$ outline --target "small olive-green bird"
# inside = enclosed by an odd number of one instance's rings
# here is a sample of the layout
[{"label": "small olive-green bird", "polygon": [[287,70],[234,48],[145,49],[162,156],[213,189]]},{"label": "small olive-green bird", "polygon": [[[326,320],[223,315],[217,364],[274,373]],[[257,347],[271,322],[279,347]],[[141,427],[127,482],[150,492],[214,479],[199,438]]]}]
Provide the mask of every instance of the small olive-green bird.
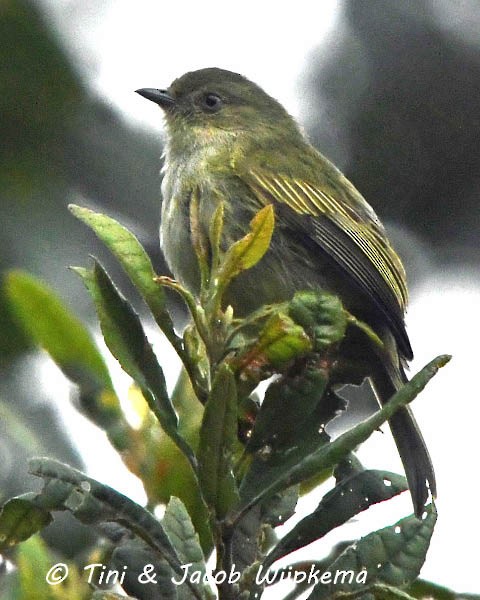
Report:
[{"label": "small olive-green bird", "polygon": [[[309,143],[294,120],[281,105],[258,86],[241,75],[217,68],[209,68],[187,73],[173,82],[168,89],[141,88],[137,93],[159,105],[165,113],[167,135],[162,193],[161,245],[168,264],[177,279],[190,289],[199,288],[199,275],[189,227],[189,206],[194,193],[199,199],[200,222],[206,233],[218,201],[225,201],[224,243],[226,247],[246,234],[251,218],[265,205],[273,204],[277,218],[270,249],[256,266],[240,275],[231,285],[227,300],[239,317],[265,304],[290,300],[296,291],[312,288],[327,290],[339,296],[349,312],[370,325],[384,343],[385,352],[364,348],[362,359],[368,363],[368,374],[379,401],[384,404],[406,380],[404,366],[413,356],[404,321],[407,298],[406,276],[401,261],[388,241],[385,230],[372,208],[341,172]],[[421,515],[429,492],[437,494],[432,464],[424,441],[410,409],[404,407],[391,418],[390,426],[406,472],[416,514]]]}]

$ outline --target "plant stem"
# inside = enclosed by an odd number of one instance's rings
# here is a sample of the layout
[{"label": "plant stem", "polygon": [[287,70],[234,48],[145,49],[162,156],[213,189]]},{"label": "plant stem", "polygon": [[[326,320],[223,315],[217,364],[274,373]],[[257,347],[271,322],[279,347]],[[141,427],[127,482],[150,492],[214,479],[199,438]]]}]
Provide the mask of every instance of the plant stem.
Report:
[{"label": "plant stem", "polygon": [[218,535],[216,547],[217,549],[217,561],[216,570],[217,572],[221,571],[225,573],[226,577],[224,583],[218,584],[219,600],[235,600],[237,597],[237,593],[233,585],[229,583],[228,579],[233,567],[232,558],[232,541],[234,529],[224,523],[220,523],[218,530]]}]

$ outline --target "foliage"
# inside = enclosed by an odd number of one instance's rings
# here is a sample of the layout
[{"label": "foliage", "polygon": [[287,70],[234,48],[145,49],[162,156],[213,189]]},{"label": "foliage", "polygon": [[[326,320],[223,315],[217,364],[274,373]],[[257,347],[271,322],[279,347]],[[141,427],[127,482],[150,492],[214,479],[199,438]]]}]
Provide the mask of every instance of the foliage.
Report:
[{"label": "foliage", "polygon": [[[412,401],[449,357],[441,356],[430,362],[378,412],[332,441],[325,428],[344,406],[333,389],[340,379],[335,352],[353,327],[376,343],[374,332],[348,314],[336,297],[321,291],[298,292],[290,302],[264,307],[240,321],[223,302],[224,292],[235,277],[261,260],[268,249],[275,222],[271,205],[256,214],[248,234],[225,250],[222,245],[223,205],[219,203],[207,236],[198,227],[196,198],[192,199],[190,220],[193,245],[201,276],[201,288],[197,294],[167,277],[158,277],[137,238],[111,218],[74,205],[70,210],[93,230],[117,258],[150,309],[154,319],[181,359],[184,370],[172,395],[168,393],[162,369],[144,331],[142,321],[97,260],[90,269],[75,268],[93,299],[106,345],[132,380],[146,403],[141,424],[137,429],[126,422],[103,359],[86,329],[45,285],[22,272],[10,272],[4,290],[12,313],[28,338],[44,348],[79,389],[79,409],[105,432],[129,469],[142,480],[148,499],[147,509],[73,468],[49,458],[32,459],[29,471],[43,481],[43,489],[14,498],[4,504],[0,518],[0,550],[17,566],[8,589],[11,598],[29,598],[36,581],[43,582],[34,593],[34,598],[117,598],[120,587],[132,598],[213,599],[215,587],[220,599],[256,599],[275,579],[274,563],[327,534],[376,503],[385,501],[408,489],[404,478],[393,473],[364,469],[352,452],[401,407]],[[294,564],[282,570],[292,576],[296,589],[288,597],[295,598],[309,589],[309,598],[412,598],[422,588],[433,597],[446,597],[447,591],[416,580],[426,556],[437,514],[432,501],[421,518],[411,515],[333,553],[323,562]],[[45,574],[55,562],[36,534],[49,524],[58,511],[67,512],[102,535],[98,547],[69,567],[69,576],[62,584],[44,586]],[[318,483],[334,474],[335,484],[312,513],[303,519],[280,541],[273,531],[292,516],[303,484]],[[165,287],[181,295],[193,318],[181,337],[175,330],[165,300]],[[255,388],[273,375],[262,403],[257,400]],[[216,565],[210,574],[206,563],[215,549]],[[159,519],[153,509],[166,504],[164,516]],[[34,547],[38,559],[25,562]],[[71,593],[72,581],[79,584]]]}]

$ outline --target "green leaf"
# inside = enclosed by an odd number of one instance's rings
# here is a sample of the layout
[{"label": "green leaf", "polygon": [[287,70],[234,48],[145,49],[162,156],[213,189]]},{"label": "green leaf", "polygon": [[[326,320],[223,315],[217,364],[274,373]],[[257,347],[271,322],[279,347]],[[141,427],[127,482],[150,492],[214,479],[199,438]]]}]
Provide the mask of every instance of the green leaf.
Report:
[{"label": "green leaf", "polygon": [[208,505],[215,510],[217,518],[223,518],[232,506],[236,503],[238,498],[235,481],[232,471],[232,456],[237,435],[237,399],[235,379],[229,367],[223,364],[219,369],[215,377],[206,405],[200,432],[200,438],[198,454],[200,484],[205,499]]},{"label": "green leaf", "polygon": [[[403,587],[413,582],[417,577],[424,562],[437,517],[434,506],[430,505],[426,510],[424,518],[420,519],[412,515],[401,520],[395,524],[370,534],[346,549],[327,569],[332,573],[342,572],[354,574],[353,578],[345,576],[343,582],[339,580],[334,584],[327,585],[318,583],[313,589],[309,599],[314,600],[330,597],[331,594],[343,591],[350,592],[361,590],[368,592],[368,587],[377,584],[384,584],[390,586]],[[361,571],[366,572],[365,577],[360,577]]]},{"label": "green leaf", "polygon": [[233,532],[231,543],[231,550],[232,564],[234,564],[236,570],[242,573],[257,560],[261,551],[259,546],[263,538],[262,533],[262,526],[260,506],[255,506],[242,517],[235,525]]},{"label": "green leaf", "polygon": [[154,280],[156,276],[149,257],[135,236],[111,217],[70,203],[69,208],[73,215],[90,227],[116,257],[127,274],[144,299],[150,309],[155,320],[174,347],[178,350],[180,342],[174,331],[173,324],[169,314],[166,309],[165,296],[162,288]]},{"label": "green leaf", "polygon": [[[151,445],[146,449],[147,455],[146,459],[151,468],[150,473],[145,473],[143,480],[150,501],[153,505],[158,503],[167,504],[171,496],[175,496],[181,499],[187,509],[206,555],[210,554],[212,547],[212,539],[208,514],[208,510],[202,497],[198,480],[188,461],[175,444],[166,436],[159,437],[157,432],[153,431],[151,438]],[[179,418],[178,431],[188,442],[194,450],[198,447],[200,427],[204,409],[194,392],[188,375],[182,370],[171,396],[171,400]]]},{"label": "green leaf", "polygon": [[[276,450],[280,447],[302,443],[302,438],[305,433],[304,425],[312,420],[312,416],[322,402],[328,381],[328,375],[325,370],[319,368],[315,365],[308,364],[298,375],[281,377],[269,385],[259,412],[256,417],[254,427],[249,441],[247,445],[247,451],[253,452],[269,445],[271,450]],[[316,429],[322,424],[326,425],[328,417],[332,418],[336,415],[333,409],[327,417],[324,410],[320,410],[314,420],[318,425]],[[323,402],[323,408],[327,408],[327,402]]]},{"label": "green leaf", "polygon": [[362,600],[414,600],[414,598],[408,594],[394,587],[379,583],[376,583],[368,586],[367,590],[358,590],[354,592],[341,592],[338,594],[346,600],[359,598]]},{"label": "green leaf", "polygon": [[[299,495],[299,486],[293,486],[283,492],[276,494],[261,504],[252,507],[235,527],[234,543],[237,537],[239,549],[232,547],[238,553],[233,555],[233,562],[242,565],[241,571],[245,571],[245,576],[248,580],[249,574],[244,570],[256,561],[257,570],[264,556],[278,541],[274,528],[283,524],[294,514]],[[254,582],[249,582],[250,598],[256,598],[260,597],[264,586],[259,586]],[[247,555],[248,546],[253,546]],[[247,563],[244,558],[245,554],[249,559]],[[243,538],[237,534],[243,533]],[[250,524],[250,530],[246,525]],[[252,528],[256,523],[256,529]],[[238,554],[241,557],[239,561]]]},{"label": "green leaf", "polygon": [[192,191],[190,197],[189,217],[190,233],[192,243],[199,269],[201,282],[200,289],[203,291],[207,286],[209,278],[209,250],[208,245],[202,230],[199,209],[199,191],[197,186]]},{"label": "green leaf", "polygon": [[172,496],[166,508],[162,524],[182,564],[192,563],[191,571],[200,571],[202,575],[206,573],[205,558],[196,533],[189,515],[183,503],[179,498]]},{"label": "green leaf", "polygon": [[9,500],[2,508],[0,514],[0,552],[7,548],[27,539],[35,533],[39,531],[49,524],[53,520],[49,511],[35,505],[30,501],[36,496],[32,492]]},{"label": "green leaf", "polygon": [[365,470],[344,479],[324,496],[315,511],[300,521],[277,545],[267,558],[266,564],[270,565],[283,556],[309,544],[321,538],[335,528],[343,524],[356,515],[376,503],[387,500],[408,489],[407,483],[404,477],[390,472],[373,470]]},{"label": "green leaf", "polygon": [[312,346],[310,339],[306,334],[303,328],[295,323],[290,317],[280,312],[271,316],[266,322],[253,346],[249,348],[236,359],[237,368],[242,371],[242,378],[257,379],[260,367],[265,367],[271,371],[272,367],[276,370],[281,370],[295,359],[311,350]]},{"label": "green leaf", "polygon": [[[30,460],[30,473],[45,480],[44,488],[32,501],[36,505],[52,511],[57,510],[69,510],[77,519],[86,524],[98,524],[108,522],[115,522],[127,529],[145,543],[151,550],[168,563],[177,576],[182,577],[182,564],[161,523],[148,511],[135,503],[125,496],[87,476],[75,469],[52,459],[39,458]],[[201,594],[188,583],[196,598],[201,598]]]},{"label": "green leaf", "polygon": [[[297,570],[309,573],[311,569],[322,574],[330,568],[330,566],[350,544],[350,542],[339,542],[333,546],[327,556],[326,556],[320,560],[312,560],[305,564],[304,560],[297,563],[291,563],[293,573]],[[303,592],[305,592],[310,589],[315,582],[312,576],[309,584],[307,576],[306,580],[298,582],[294,589],[290,593],[285,596],[284,600],[298,600]],[[374,600],[367,596],[362,599],[360,595],[360,600]],[[251,594],[249,600],[256,600],[254,596]]]},{"label": "green leaf", "polygon": [[[264,487],[276,482],[287,472],[328,442],[329,438],[325,431],[326,426],[344,406],[344,402],[329,390],[326,394],[329,373],[308,361],[302,369],[291,375],[286,375],[274,381],[268,388],[259,412],[255,418],[254,426],[246,447],[248,453],[254,453],[253,460],[242,481],[240,489],[242,501],[254,495]],[[316,473],[316,478],[322,480],[331,475],[330,470]],[[316,481],[317,486],[321,481]]]},{"label": "green leaf", "polygon": [[262,522],[275,527],[282,525],[291,517],[295,514],[295,509],[299,496],[299,486],[295,485],[282,492],[275,495],[266,502],[261,505]]},{"label": "green leaf", "polygon": [[6,296],[4,286],[4,278],[5,274],[0,275],[0,367],[4,368],[22,354],[30,350],[33,345],[31,338],[18,321]]},{"label": "green leaf", "polygon": [[184,453],[194,467],[197,463],[191,448],[178,432],[177,427],[177,416],[168,396],[163,372],[149,342],[145,335],[139,318],[131,306],[115,287],[99,263],[95,263],[94,271],[78,268],[74,269],[81,277],[93,298],[99,318],[101,327],[107,346],[126,372],[134,379],[139,386],[150,408],[157,418],[164,430]]},{"label": "green leaf", "polygon": [[101,590],[96,590],[91,597],[91,600],[137,600],[131,596],[126,596],[123,594],[117,594],[113,592]]},{"label": "green leaf", "polygon": [[[74,564],[68,564],[63,560],[59,562],[57,557],[50,552],[40,536],[34,536],[18,546],[15,556],[15,561],[17,566],[18,588],[18,593],[12,597],[24,600],[85,600],[90,597],[90,588]],[[47,582],[47,574],[53,580],[65,573],[69,573],[63,582],[52,585]]]},{"label": "green leaf", "polygon": [[5,278],[5,291],[11,307],[25,331],[36,343],[47,351],[67,377],[80,384],[88,378],[90,385],[94,382],[101,388],[112,390],[112,385],[106,365],[89,332],[77,317],[68,309],[54,292],[44,283],[23,271],[10,271]]},{"label": "green leaf", "polygon": [[114,446],[123,450],[123,438],[127,428],[121,408],[113,387],[107,367],[89,331],[73,313],[65,306],[60,298],[47,285],[28,274],[21,271],[11,271],[7,275],[5,282],[5,290],[12,310],[18,321],[34,342],[46,350],[65,375],[73,382],[79,386],[79,409],[99,427],[105,429]]},{"label": "green leaf", "polygon": [[266,469],[262,470],[258,460],[254,460],[242,483],[241,490],[241,503],[238,510],[240,515],[255,504],[272,495],[276,492],[314,476],[320,472],[330,469],[344,458],[394,414],[396,410],[412,401],[424,388],[427,383],[437,372],[439,368],[443,366],[450,360],[450,356],[442,355],[431,361],[391,398],[391,400],[372,416],[340,436],[332,442],[323,445],[317,450],[308,455],[292,452],[283,461],[279,459],[274,464],[275,468]]},{"label": "green leaf", "polygon": [[210,528],[209,513],[202,496],[198,480],[190,464],[184,455],[167,435],[159,435],[158,428],[152,429],[148,443],[145,448],[146,454],[140,473],[149,499],[149,503],[154,506],[159,503],[166,505],[172,495],[179,497],[185,505],[199,535],[205,554],[209,554],[212,549],[212,536]]},{"label": "green leaf", "polygon": [[480,600],[480,595],[476,594],[458,593],[429,581],[418,579],[408,588],[408,593],[415,598],[422,599],[429,598],[433,600],[456,600],[461,598],[461,600]]},{"label": "green leaf", "polygon": [[[279,380],[271,384],[278,394],[277,411],[269,411],[273,418],[272,429],[268,428],[268,418],[264,417],[263,423],[257,434],[252,434],[253,444],[252,448],[259,446],[240,487],[241,511],[248,510],[249,499],[258,495],[259,491],[277,483],[287,473],[318,450],[321,446],[328,443],[329,439],[324,426],[334,416],[339,407],[337,396],[329,393],[323,396],[320,388],[320,398],[314,410],[308,412],[308,416],[302,415],[301,409],[297,412],[295,403],[287,404],[288,411],[283,409],[283,397],[290,398],[288,378],[284,384]],[[315,472],[316,485],[331,475],[331,468],[323,472]],[[306,386],[303,390],[305,394],[305,413],[308,406],[308,386],[315,382],[315,376],[306,381]],[[296,397],[301,408],[302,386],[298,385],[297,390],[298,394],[291,393],[292,401]],[[268,493],[259,500],[264,503],[266,498],[268,502],[272,495]],[[273,496],[289,486],[273,489]],[[314,398],[317,391],[313,385],[310,393]],[[272,399],[277,395],[271,392]],[[263,445],[258,443],[263,440]]]},{"label": "green leaf", "polygon": [[268,205],[259,211],[250,222],[250,227],[251,231],[244,237],[233,244],[226,252],[218,276],[224,288],[232,278],[233,278],[243,271],[252,267],[263,257],[269,247],[274,227],[274,214],[273,205]]},{"label": "green leaf", "polygon": [[333,344],[341,341],[344,337],[347,324],[347,316],[342,304],[338,297],[325,292],[313,291],[304,291],[296,293],[288,305],[288,312],[291,318],[311,335],[313,343],[313,349],[317,352],[321,352]]},{"label": "green leaf", "polygon": [[[177,587],[172,580],[174,576],[178,581],[181,577],[175,574],[170,565],[141,540],[135,538],[126,541],[114,549],[111,560],[114,568],[124,575],[122,587],[126,592],[135,598],[162,598],[162,600],[178,600]],[[189,595],[190,600],[193,595]]]},{"label": "green leaf", "polygon": [[204,407],[199,400],[195,393],[190,379],[184,367],[180,372],[179,376],[171,395],[171,400],[179,419],[179,430],[194,448],[198,447],[199,431],[204,411]]},{"label": "green leaf", "polygon": [[238,571],[243,572],[262,558],[277,540],[273,528],[283,524],[293,515],[298,496],[298,486],[294,486],[285,492],[275,495],[262,504],[255,506],[244,515],[235,525],[232,540],[232,562]]},{"label": "green leaf", "polygon": [[209,230],[209,237],[212,255],[212,261],[211,268],[212,272],[216,271],[219,267],[221,254],[221,238],[223,230],[224,216],[224,202],[220,201],[217,206],[210,223]]}]

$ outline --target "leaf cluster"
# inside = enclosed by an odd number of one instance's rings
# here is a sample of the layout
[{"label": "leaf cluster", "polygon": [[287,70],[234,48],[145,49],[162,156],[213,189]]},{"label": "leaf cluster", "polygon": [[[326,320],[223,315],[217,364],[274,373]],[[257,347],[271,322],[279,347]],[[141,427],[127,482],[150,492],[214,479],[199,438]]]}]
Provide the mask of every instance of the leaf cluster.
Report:
[{"label": "leaf cluster", "polygon": [[[121,585],[132,598],[214,598],[214,588],[222,599],[257,599],[276,577],[259,577],[260,573],[274,573],[272,567],[278,560],[319,539],[379,501],[386,501],[407,489],[405,478],[389,472],[364,469],[352,452],[401,407],[412,401],[449,357],[436,357],[374,415],[331,441],[326,428],[345,405],[334,390],[338,377],[338,349],[350,327],[357,327],[376,344],[376,335],[346,312],[338,298],[322,291],[299,291],[290,302],[265,307],[239,320],[230,306],[224,306],[225,292],[233,279],[259,262],[268,250],[274,227],[273,206],[266,206],[253,219],[248,233],[226,250],[222,246],[223,206],[220,201],[207,234],[199,228],[197,199],[192,198],[190,223],[194,252],[202,279],[198,294],[169,278],[157,276],[145,251],[131,233],[108,216],[72,205],[71,212],[94,230],[119,261],[147,305],[154,320],[183,362],[183,371],[175,390],[169,395],[162,369],[137,313],[96,259],[90,269],[74,267],[93,299],[106,345],[132,380],[141,424],[135,428],[127,422],[103,360],[89,333],[49,289],[26,273],[11,272],[4,290],[25,333],[46,350],[78,389],[79,409],[104,430],[130,470],[143,481],[149,504],[143,508],[109,487],[68,466],[48,458],[32,459],[29,471],[43,481],[43,490],[8,500],[0,516],[0,549],[20,567],[35,544],[45,566],[48,552],[34,536],[51,522],[56,511],[68,511],[79,521],[95,528],[105,541],[93,552],[118,570],[129,567]],[[292,600],[310,588],[309,598],[415,598],[415,583],[425,558],[437,516],[433,502],[419,520],[413,515],[334,552],[322,562],[291,563],[289,572],[296,576]],[[334,475],[335,484],[312,513],[303,518],[279,541],[274,530],[293,516],[300,493]],[[78,584],[76,596],[63,584],[35,597],[113,598],[117,595],[97,581],[86,586],[81,564],[70,567]],[[166,305],[165,289],[173,289],[185,302],[193,319],[181,336],[175,330]],[[255,396],[258,383],[271,379],[262,402]],[[156,581],[141,580],[146,565],[151,565]],[[215,550],[216,566],[208,577],[207,561]],[[18,580],[28,588],[31,568]],[[155,516],[158,505],[167,505],[162,519]],[[320,575],[343,573],[341,582]],[[174,583],[184,577],[187,564],[191,575],[180,585]],[[312,568],[318,570],[320,581],[308,577]],[[231,582],[221,576],[238,572]]]}]

